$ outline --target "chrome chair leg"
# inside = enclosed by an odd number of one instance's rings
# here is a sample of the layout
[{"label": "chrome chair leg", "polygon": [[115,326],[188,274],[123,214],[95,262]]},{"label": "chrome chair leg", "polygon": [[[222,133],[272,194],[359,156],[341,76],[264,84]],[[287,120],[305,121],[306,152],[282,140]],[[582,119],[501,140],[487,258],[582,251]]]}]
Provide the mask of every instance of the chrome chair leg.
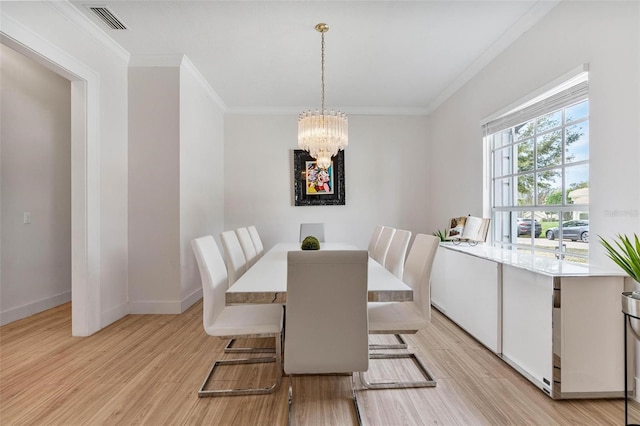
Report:
[{"label": "chrome chair leg", "polygon": [[400,349],[408,349],[408,345],[402,336],[403,335],[397,334],[392,335],[395,337],[398,343],[392,344],[369,344],[369,350],[377,350]]},{"label": "chrome chair leg", "polygon": [[288,409],[287,426],[291,426],[291,421],[292,405],[293,401],[292,380],[292,374],[289,374],[289,380],[288,401]]},{"label": "chrome chair leg", "polygon": [[437,383],[433,376],[426,367],[419,357],[413,353],[403,353],[381,354],[375,353],[377,354],[370,354],[370,359],[411,359],[416,364],[422,375],[424,380],[408,381],[400,381],[370,382],[365,379],[365,372],[360,373],[360,380],[364,387],[368,389],[383,389],[406,388],[435,387]]},{"label": "chrome chair leg", "polygon": [[355,409],[356,414],[358,423],[359,426],[362,426],[362,421],[360,411],[358,405],[356,390],[355,376],[356,375],[352,373],[351,379],[352,387],[352,396],[353,402]]},{"label": "chrome chair leg", "polygon": [[233,346],[237,339],[229,339],[224,349],[224,353],[275,353],[275,347],[257,348],[258,347],[250,348],[238,348]]},{"label": "chrome chair leg", "polygon": [[[216,360],[209,371],[198,393],[199,398],[206,397],[243,395],[249,395],[266,394],[274,392],[279,386],[282,378],[282,361],[281,352],[282,335],[278,334],[275,338],[276,346],[274,356],[256,358],[252,358],[225,360]],[[275,361],[276,367],[276,378],[274,383],[270,387],[210,390],[205,389],[214,374],[217,367],[224,365],[254,364],[259,363],[270,363]]]}]

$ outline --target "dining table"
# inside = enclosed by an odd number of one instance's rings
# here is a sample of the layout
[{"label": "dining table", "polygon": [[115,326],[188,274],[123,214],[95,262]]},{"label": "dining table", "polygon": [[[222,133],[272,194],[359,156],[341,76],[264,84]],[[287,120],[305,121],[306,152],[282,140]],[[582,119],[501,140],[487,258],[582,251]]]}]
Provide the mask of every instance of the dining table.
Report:
[{"label": "dining table", "polygon": [[[247,304],[286,303],[287,283],[287,252],[301,250],[300,243],[284,243],[277,244],[268,251],[231,286],[226,292],[225,300],[227,305]],[[376,261],[369,257],[368,266],[368,302],[409,302],[413,300],[413,289]],[[326,242],[320,244],[320,250],[358,250],[356,246],[346,243]]]}]

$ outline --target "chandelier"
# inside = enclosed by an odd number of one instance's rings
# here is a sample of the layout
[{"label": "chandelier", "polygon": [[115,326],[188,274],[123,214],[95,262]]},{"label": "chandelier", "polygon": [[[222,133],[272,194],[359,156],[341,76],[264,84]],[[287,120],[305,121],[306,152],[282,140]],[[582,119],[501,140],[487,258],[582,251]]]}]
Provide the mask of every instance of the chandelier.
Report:
[{"label": "chandelier", "polygon": [[346,148],[348,144],[348,123],[346,114],[332,110],[328,113],[325,107],[325,64],[324,60],[325,50],[325,33],[330,29],[326,23],[319,23],[314,27],[322,36],[321,47],[321,109],[314,112],[308,110],[300,114],[298,120],[298,146],[302,149],[307,150],[316,161],[319,168],[326,169],[331,165],[331,158],[337,154],[339,150]]}]

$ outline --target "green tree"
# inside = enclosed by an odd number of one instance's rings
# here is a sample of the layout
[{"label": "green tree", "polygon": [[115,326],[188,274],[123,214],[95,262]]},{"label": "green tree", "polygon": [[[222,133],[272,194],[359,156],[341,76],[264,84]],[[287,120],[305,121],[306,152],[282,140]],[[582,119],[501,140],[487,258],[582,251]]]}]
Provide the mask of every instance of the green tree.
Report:
[{"label": "green tree", "polygon": [[546,202],[549,205],[561,205],[563,200],[562,193],[560,190],[555,190],[547,197]]},{"label": "green tree", "polygon": [[[555,190],[546,197],[545,204],[548,205],[563,205],[563,195],[561,190]],[[574,190],[584,188],[588,188],[589,184],[588,182],[581,182],[577,183],[572,183],[566,191],[566,204],[573,204],[573,201],[568,194]],[[545,213],[549,219],[556,214],[556,211],[545,211]]]},{"label": "green tree", "polygon": [[[518,172],[532,172],[518,176],[518,205],[527,205],[562,204],[549,201],[549,197],[557,197],[554,184],[561,173],[559,169],[547,169],[562,164],[563,144],[562,145],[561,111],[556,112],[522,124],[514,128],[516,141],[521,141],[517,144]],[[583,135],[582,128],[574,128],[567,133],[565,143],[567,147],[578,140]],[[534,204],[534,198],[536,183],[533,177],[537,175],[537,199]],[[572,157],[568,156],[565,161],[570,161]]]}]

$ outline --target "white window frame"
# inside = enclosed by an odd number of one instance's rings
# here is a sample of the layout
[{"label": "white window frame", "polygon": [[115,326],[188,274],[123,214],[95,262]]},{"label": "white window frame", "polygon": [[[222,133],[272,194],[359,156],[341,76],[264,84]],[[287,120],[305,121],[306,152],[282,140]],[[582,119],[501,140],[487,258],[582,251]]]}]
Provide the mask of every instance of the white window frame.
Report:
[{"label": "white window frame", "polygon": [[[484,210],[486,215],[490,215],[492,222],[489,243],[496,246],[516,250],[528,250],[532,253],[537,254],[546,252],[555,254],[556,258],[563,259],[569,252],[565,250],[561,224],[565,221],[561,216],[567,212],[585,212],[588,217],[589,204],[567,204],[563,198],[562,205],[538,205],[536,198],[538,181],[534,183],[534,200],[532,205],[518,206],[517,187],[515,177],[524,174],[516,169],[517,159],[513,158],[510,173],[500,177],[511,179],[513,195],[510,205],[495,206],[493,149],[488,137],[503,130],[514,128],[519,124],[584,101],[588,99],[588,66],[584,65],[574,70],[520,101],[487,118],[481,122],[483,134],[485,160],[483,164],[485,177],[484,194]],[[529,217],[535,219],[535,212],[549,212],[556,211],[559,218],[560,232],[557,247],[547,248],[536,246],[534,237],[535,229],[533,222],[529,244],[519,243],[515,218],[529,212]],[[495,220],[500,212],[508,212],[510,216],[509,223],[510,231],[508,237],[498,241],[495,237],[496,227],[500,221]],[[561,164],[550,168],[562,171],[563,178],[561,188],[562,194],[566,194],[565,167],[589,165],[589,159],[567,163],[563,149]],[[569,254],[580,262],[588,262],[588,243],[586,255]],[[588,114],[584,119],[576,120],[575,123],[589,122],[590,118]],[[564,130],[567,125],[563,117],[560,128],[564,136]],[[515,153],[515,140],[509,142],[513,148],[511,152]]]}]

